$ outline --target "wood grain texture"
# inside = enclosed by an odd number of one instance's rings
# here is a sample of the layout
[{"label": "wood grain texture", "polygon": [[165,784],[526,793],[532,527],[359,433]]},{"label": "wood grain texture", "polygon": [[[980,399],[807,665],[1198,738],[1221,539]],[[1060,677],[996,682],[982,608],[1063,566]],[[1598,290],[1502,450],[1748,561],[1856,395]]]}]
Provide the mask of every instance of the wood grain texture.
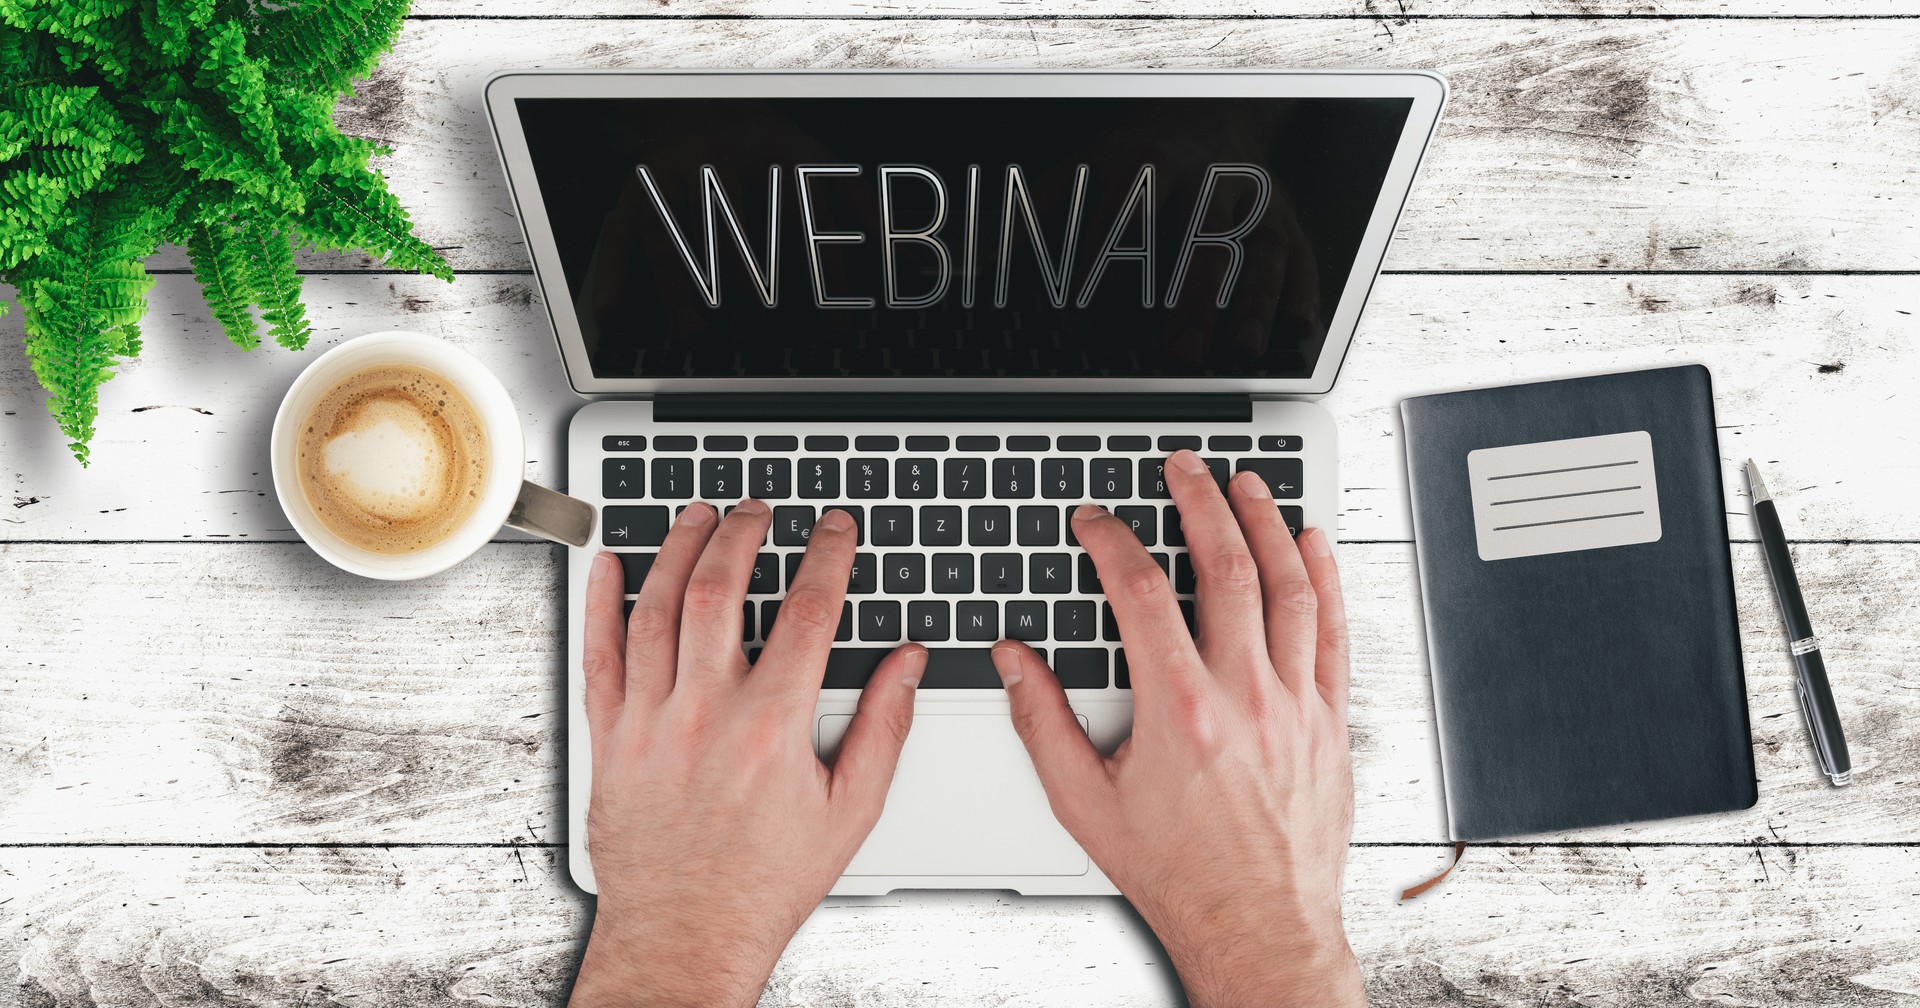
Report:
[{"label": "wood grain texture", "polygon": [[[1920,18],[1854,21],[1422,19],[1394,27],[1368,20],[1035,20],[680,20],[608,23],[591,20],[415,20],[339,122],[349,132],[375,137],[398,151],[381,165],[424,236],[461,268],[524,268],[527,261],[482,107],[485,77],[504,67],[1421,67],[1448,75],[1454,95],[1387,260],[1388,269],[1683,270],[1912,270],[1920,267],[1911,165],[1920,154]],[[351,259],[309,259],[351,267]]]},{"label": "wood grain texture", "polygon": [[[103,1005],[290,1004],[558,1006],[568,990],[591,917],[591,902],[571,888],[553,848],[12,849],[0,878],[0,1000],[35,1008]],[[1476,848],[1446,886],[1413,904],[1396,903],[1391,893],[1440,862],[1434,847],[1372,847],[1353,850],[1346,885],[1347,926],[1376,1008],[1446,1004],[1501,1006],[1659,1006],[1700,1004],[1880,1008],[1920,1004],[1920,847]],[[781,960],[760,1002],[764,1006],[994,1005],[1015,1008],[1159,1006],[1179,1003],[1177,983],[1149,932],[1120,900],[1092,898],[1025,899],[997,893],[921,893],[829,901],[814,914]]]},{"label": "wood grain texture", "polygon": [[[1323,401],[1339,423],[1343,537],[1361,540],[1410,540],[1396,403],[1405,396],[1432,391],[1699,360],[1714,370],[1732,536],[1752,538],[1737,463],[1752,454],[1763,463],[1790,536],[1814,540],[1915,539],[1910,490],[1920,479],[1920,426],[1910,421],[1920,384],[1920,306],[1912,278],[1831,276],[1389,276],[1380,279],[1335,392]],[[566,421],[581,401],[566,385],[545,312],[528,276],[465,276],[451,286],[426,277],[349,275],[309,276],[307,293],[316,334],[312,351],[296,354],[269,347],[243,354],[217,336],[190,276],[163,276],[155,286],[144,354],[104,387],[92,469],[73,464],[20,351],[18,315],[0,321],[0,540],[293,539],[273,494],[266,447],[274,410],[296,372],[326,345],[368,331],[403,327],[450,338],[471,350],[503,379],[518,404],[528,438],[531,479],[558,479]]]},{"label": "wood grain texture", "polygon": [[634,20],[762,17],[854,18],[895,19],[905,14],[917,19],[943,17],[1002,18],[1123,18],[1150,15],[1182,19],[1218,18],[1341,19],[1370,20],[1396,28],[1414,20],[1467,17],[1686,18],[1774,18],[1895,17],[1911,14],[1911,7],[1898,0],[1667,0],[1658,3],[1629,0],[1325,0],[1188,0],[1173,8],[1141,0],[936,0],[902,11],[900,5],[879,0],[610,0],[547,0],[531,15],[524,7],[495,0],[419,0],[411,8],[415,17],[568,17]]},{"label": "wood grain texture", "polygon": [[[238,544],[0,546],[0,640],[8,642],[0,675],[0,843],[513,843],[565,841],[562,574],[555,547],[497,543],[446,575],[415,583],[374,583],[340,573],[298,545]],[[1920,842],[1920,677],[1920,638],[1907,581],[1920,561],[1920,545],[1801,544],[1796,550],[1853,748],[1856,784],[1835,790],[1814,769],[1792,693],[1790,669],[1757,548],[1735,550],[1760,803],[1746,812],[1552,836],[1555,841],[1745,843]],[[1357,790],[1356,840],[1371,843],[1425,843],[1445,837],[1411,548],[1403,544],[1350,544],[1341,548],[1356,660],[1351,723]]]}]

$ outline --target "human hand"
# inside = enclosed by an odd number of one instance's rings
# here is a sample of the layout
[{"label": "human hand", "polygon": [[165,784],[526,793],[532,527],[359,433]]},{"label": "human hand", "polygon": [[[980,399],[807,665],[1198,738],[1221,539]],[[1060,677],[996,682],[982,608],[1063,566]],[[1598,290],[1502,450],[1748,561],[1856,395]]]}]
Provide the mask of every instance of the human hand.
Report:
[{"label": "human hand", "polygon": [[1348,667],[1344,611],[1329,539],[1321,529],[1303,531],[1297,547],[1264,484],[1252,473],[1234,478],[1224,499],[1200,457],[1182,450],[1164,467],[1195,567],[1197,637],[1188,633],[1166,575],[1118,518],[1090,504],[1076,511],[1073,524],[1112,605],[1130,663],[1134,703],[1133,735],[1104,759],[1079,727],[1054,674],[1028,646],[1009,640],[995,645],[993,657],[1008,691],[1015,728],[1028,748],[1055,815],[1156,931],[1197,1008],[1248,1005],[1364,1005],[1365,991],[1340,918],[1340,885],[1351,825],[1353,793],[1345,723]]},{"label": "human hand", "polygon": [[750,667],[742,650],[742,607],[756,554],[766,539],[771,514],[764,504],[748,499],[720,520],[709,504],[690,504],[670,529],[627,621],[621,621],[623,589],[619,563],[608,553],[595,558],[588,589],[584,650],[585,698],[594,758],[587,841],[600,891],[595,923],[573,995],[574,1005],[719,1006],[753,1004],[785,945],[844,870],[877,820],[912,719],[914,694],[927,654],[919,645],[904,645],[882,662],[866,687],[833,767],[815,756],[811,721],[856,549],[852,520],[844,511],[830,510],[815,524],[805,556],[760,659]]}]

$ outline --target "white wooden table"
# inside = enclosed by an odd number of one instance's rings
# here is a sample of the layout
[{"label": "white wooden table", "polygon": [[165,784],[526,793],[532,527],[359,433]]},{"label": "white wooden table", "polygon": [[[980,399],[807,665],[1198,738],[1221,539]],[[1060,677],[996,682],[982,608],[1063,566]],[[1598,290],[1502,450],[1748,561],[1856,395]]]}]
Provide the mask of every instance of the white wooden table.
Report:
[{"label": "white wooden table", "polygon": [[[1448,74],[1454,97],[1334,396],[1344,441],[1342,554],[1355,634],[1353,737],[1359,804],[1345,907],[1376,1005],[1920,1005],[1920,534],[1912,498],[1920,482],[1920,23],[1905,0],[1294,0],[885,2],[780,0],[419,0],[414,20],[342,124],[397,148],[385,167],[422,231],[462,272],[452,286],[343,257],[305,261],[316,349],[374,328],[405,327],[461,341],[502,374],[524,414],[538,479],[558,475],[561,420],[578,401],[565,385],[480,109],[480,81],[501,66],[1415,66]],[[464,566],[424,583],[378,585],[335,572],[293,539],[270,490],[265,438],[277,398],[312,352],[242,354],[219,340],[177,250],[160,256],[145,355],[106,387],[91,470],[68,459],[20,350],[17,312],[0,326],[0,1005],[558,1004],[568,989],[593,909],[564,873],[561,563],[556,548],[506,536]],[[1478,846],[1442,890],[1403,906],[1394,893],[1444,864],[1443,826],[1394,402],[1416,392],[1683,361],[1714,369],[1761,796],[1750,812]],[[1179,1001],[1177,984],[1142,923],[1118,900],[922,892],[829,902],[802,930],[766,990],[765,1005],[1162,1005]],[[1858,767],[1852,788],[1828,788],[1812,766],[1735,464],[1751,454],[1768,469],[1821,632]]]}]

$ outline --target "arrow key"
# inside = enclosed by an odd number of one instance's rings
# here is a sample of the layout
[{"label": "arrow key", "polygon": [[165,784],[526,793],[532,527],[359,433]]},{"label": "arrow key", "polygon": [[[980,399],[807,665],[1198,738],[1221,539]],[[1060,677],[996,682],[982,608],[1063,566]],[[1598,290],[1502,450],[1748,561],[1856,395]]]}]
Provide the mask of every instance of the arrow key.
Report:
[{"label": "arrow key", "polygon": [[1279,499],[1297,499],[1301,497],[1300,486],[1303,466],[1301,458],[1241,458],[1236,460],[1236,470],[1251,470],[1259,474],[1272,496]]},{"label": "arrow key", "polygon": [[608,506],[603,509],[601,526],[603,546],[657,546],[663,544],[670,522],[669,509],[665,506]]}]

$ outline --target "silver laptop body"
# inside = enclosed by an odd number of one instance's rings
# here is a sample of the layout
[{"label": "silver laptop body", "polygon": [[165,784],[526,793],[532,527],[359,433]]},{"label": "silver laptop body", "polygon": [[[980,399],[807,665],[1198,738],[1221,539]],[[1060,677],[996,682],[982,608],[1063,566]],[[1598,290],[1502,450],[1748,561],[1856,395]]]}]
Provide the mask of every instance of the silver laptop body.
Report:
[{"label": "silver laptop body", "polygon": [[[863,537],[841,630],[815,713],[816,747],[830,759],[877,657],[909,638],[931,650],[912,729],[880,822],[833,892],[874,895],[900,888],[997,888],[1029,894],[1106,894],[1116,890],[1057,823],[1011,726],[987,650],[1002,635],[1026,639],[1049,656],[1088,735],[1109,753],[1131,730],[1130,668],[1065,514],[1090,499],[1130,521],[1191,609],[1192,572],[1157,466],[1171,449],[1194,447],[1223,479],[1242,468],[1261,471],[1292,526],[1335,529],[1338,513],[1333,421],[1313,400],[1331,389],[1446,95],[1442,79],[1423,72],[899,72],[519,72],[496,74],[485,94],[507,177],[572,386],[590,401],[573,416],[568,440],[570,493],[601,506],[599,542],[626,562],[631,597],[674,510],[697,498],[724,506],[750,494],[774,506],[774,527],[754,574],[742,647],[755,656],[814,519],[831,506],[854,511]],[[590,550],[569,555],[569,830],[572,878],[594,892],[585,825],[592,761],[581,701],[581,608]]]}]

